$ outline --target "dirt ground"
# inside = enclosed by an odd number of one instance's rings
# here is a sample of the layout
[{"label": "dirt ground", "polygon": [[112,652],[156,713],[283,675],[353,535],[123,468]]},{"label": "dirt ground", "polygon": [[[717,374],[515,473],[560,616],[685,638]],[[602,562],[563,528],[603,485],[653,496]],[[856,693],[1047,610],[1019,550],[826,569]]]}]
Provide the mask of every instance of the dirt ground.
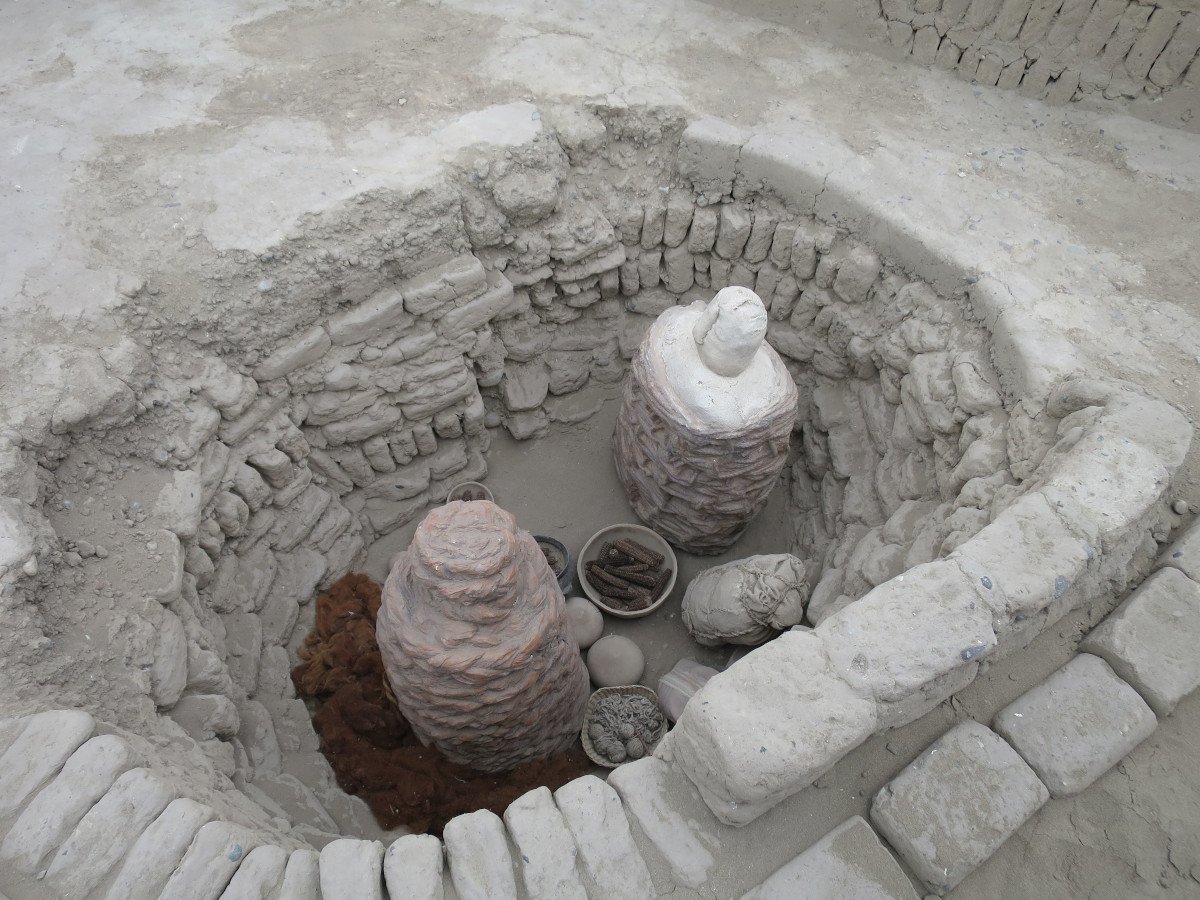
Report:
[{"label": "dirt ground", "polygon": [[[1102,372],[1141,384],[1183,409],[1194,422],[1200,413],[1200,137],[1122,114],[1123,108],[1056,108],[975,87],[892,59],[859,15],[870,3],[592,0],[308,3],[283,0],[223,0],[204,5],[116,0],[64,7],[26,2],[0,8],[0,255],[0,353],[21,353],[23,328],[62,340],[112,343],[101,307],[126,272],[137,272],[159,288],[160,339],[235,327],[201,250],[256,253],[288,229],[363,192],[388,166],[418,170],[436,156],[437,132],[473,109],[526,99],[549,106],[597,96],[652,97],[745,126],[817,121],[866,157],[889,159],[931,218],[954,221],[998,278],[1028,272],[1087,292],[1086,315],[1047,295],[1042,310]],[[89,544],[99,562],[42,574],[43,600],[35,610],[4,610],[7,629],[0,641],[7,683],[0,716],[54,702],[83,704],[130,728],[155,716],[150,700],[131,701],[113,685],[139,684],[153,655],[153,609],[116,608],[114,584],[151,582],[158,548],[144,512],[165,478],[149,459],[162,435],[147,432],[134,443],[81,448],[61,463],[48,490],[47,514],[63,539]],[[1123,762],[1075,799],[1051,802],[950,896],[957,900],[1200,897],[1200,696],[1192,696]],[[524,528],[561,538],[573,554],[601,526],[632,519],[607,457],[617,389],[599,385],[579,401],[601,406],[589,421],[526,444],[495,434],[487,485]],[[919,722],[867,742],[807,792],[810,826],[788,838],[798,852],[852,813],[863,813],[871,795],[942,731],[965,716],[982,720],[1068,659],[1090,613],[1066,620]],[[703,563],[681,555],[679,586],[666,606],[649,619],[606,623],[644,647],[650,685],[682,655],[723,666],[728,651],[703,651],[689,641],[678,614],[682,588]],[[789,546],[783,494],[779,491],[738,547],[704,564]],[[1200,513],[1200,443],[1195,441],[1171,494],[1188,505],[1182,523]],[[371,548],[366,568],[378,580],[412,533],[409,527]],[[374,142],[380,130],[423,140],[385,154]],[[105,647],[117,635],[141,654],[114,660]],[[347,235],[323,234],[319,241],[335,248]]]}]

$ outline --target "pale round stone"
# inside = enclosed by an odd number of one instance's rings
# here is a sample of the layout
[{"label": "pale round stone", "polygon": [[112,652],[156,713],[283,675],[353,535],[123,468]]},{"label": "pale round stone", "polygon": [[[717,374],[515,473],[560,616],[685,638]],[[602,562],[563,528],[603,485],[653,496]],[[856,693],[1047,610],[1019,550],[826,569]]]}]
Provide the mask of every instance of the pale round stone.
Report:
[{"label": "pale round stone", "polygon": [[586,649],[592,646],[601,636],[604,624],[602,613],[587,599],[583,597],[573,597],[566,600],[566,608],[569,619],[580,649]]},{"label": "pale round stone", "polygon": [[609,635],[598,640],[592,645],[587,654],[586,663],[592,682],[601,687],[636,684],[643,673],[645,661],[643,653],[636,643],[628,638],[617,635]]}]

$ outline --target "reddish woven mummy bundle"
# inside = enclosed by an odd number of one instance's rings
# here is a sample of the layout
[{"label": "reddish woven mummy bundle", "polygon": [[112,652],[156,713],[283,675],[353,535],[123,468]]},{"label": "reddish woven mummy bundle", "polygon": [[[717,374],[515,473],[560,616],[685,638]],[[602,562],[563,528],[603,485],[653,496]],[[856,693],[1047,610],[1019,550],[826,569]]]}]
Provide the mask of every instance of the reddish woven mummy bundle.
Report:
[{"label": "reddish woven mummy bundle", "polygon": [[540,548],[529,533],[518,528],[512,516],[489,501],[452,502],[431,512],[417,529],[410,547],[397,559],[385,585],[376,633],[389,681],[401,711],[424,744],[434,745],[448,758],[483,771],[502,771],[567,748],[578,737],[589,692],[588,678],[566,615],[564,598]]}]

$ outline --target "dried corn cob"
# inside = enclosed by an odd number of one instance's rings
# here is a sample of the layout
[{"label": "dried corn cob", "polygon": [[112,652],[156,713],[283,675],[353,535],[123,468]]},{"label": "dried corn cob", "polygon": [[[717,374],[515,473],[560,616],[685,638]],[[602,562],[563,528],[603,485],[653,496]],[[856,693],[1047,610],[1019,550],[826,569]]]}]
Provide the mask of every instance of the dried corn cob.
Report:
[{"label": "dried corn cob", "polygon": [[661,566],[664,561],[663,555],[640,544],[635,541],[623,539],[612,542],[614,548],[640,562],[645,563],[653,567]]}]

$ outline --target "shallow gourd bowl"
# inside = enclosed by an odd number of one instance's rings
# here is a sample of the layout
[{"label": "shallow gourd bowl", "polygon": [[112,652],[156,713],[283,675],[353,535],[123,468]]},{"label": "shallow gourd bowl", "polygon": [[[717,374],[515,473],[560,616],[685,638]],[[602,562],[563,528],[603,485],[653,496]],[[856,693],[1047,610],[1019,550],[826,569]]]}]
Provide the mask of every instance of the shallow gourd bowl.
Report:
[{"label": "shallow gourd bowl", "polygon": [[[668,543],[654,531],[643,526],[632,524],[618,524],[601,529],[588,540],[579,555],[577,563],[578,584],[591,602],[604,613],[621,618],[639,618],[651,614],[663,604],[674,588],[678,574],[678,565],[674,552]],[[624,539],[633,540],[664,555],[664,565],[670,567],[672,573],[665,589],[655,601],[645,609],[628,611],[610,607],[603,596],[588,582],[586,575],[586,564],[597,560],[601,549],[605,543]]]},{"label": "shallow gourd bowl", "polygon": [[597,765],[607,768],[616,768],[626,763],[613,763],[596,751],[589,733],[589,729],[596,706],[603,698],[615,694],[630,696],[641,696],[650,700],[657,706],[663,717],[663,721],[647,751],[647,757],[652,754],[669,729],[669,721],[655,691],[642,685],[601,687],[591,695],[585,710],[584,722],[581,733],[582,744],[588,757]]}]

